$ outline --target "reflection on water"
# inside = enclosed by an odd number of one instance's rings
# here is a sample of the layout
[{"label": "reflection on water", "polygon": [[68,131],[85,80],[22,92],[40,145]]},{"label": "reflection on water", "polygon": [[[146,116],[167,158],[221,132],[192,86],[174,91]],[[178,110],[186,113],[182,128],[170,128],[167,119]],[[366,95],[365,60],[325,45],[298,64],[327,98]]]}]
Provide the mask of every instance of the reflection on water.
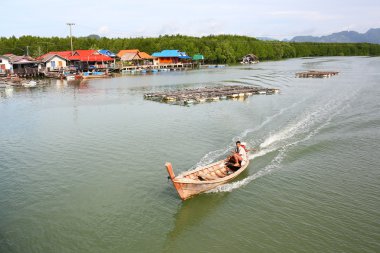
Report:
[{"label": "reflection on water", "polygon": [[13,96],[13,87],[9,86],[5,87],[0,89],[0,96],[4,98],[9,98]]},{"label": "reflection on water", "polygon": [[[175,246],[178,238],[180,238],[187,230],[191,230],[191,228],[203,222],[203,220],[213,214],[218,208],[229,196],[229,192],[225,192],[223,193],[214,194],[210,193],[204,193],[200,194],[180,203],[177,211],[173,218],[174,218],[174,225],[171,230],[167,233],[165,243],[165,249],[168,250]],[[249,167],[231,182],[239,181],[248,176],[249,172],[248,173]]]},{"label": "reflection on water", "polygon": [[43,92],[47,92],[55,90],[58,91],[64,91],[68,89],[72,90],[79,89],[89,89],[89,80],[79,80],[69,81],[62,79],[45,79],[38,81],[37,86],[31,87],[26,87],[19,85],[11,86],[13,85],[7,85],[3,87],[0,87],[0,95],[5,98],[10,97],[14,94],[26,94]]},{"label": "reflection on water", "polygon": [[215,194],[211,196],[209,195],[202,194],[196,197],[187,200],[180,203],[177,212],[174,216],[174,225],[172,229],[167,233],[164,248],[168,250],[176,246],[176,239],[182,236],[185,231],[191,229],[191,227],[196,226],[209,216],[213,214],[218,208],[218,206],[222,204],[229,194],[228,192],[223,194]]}]

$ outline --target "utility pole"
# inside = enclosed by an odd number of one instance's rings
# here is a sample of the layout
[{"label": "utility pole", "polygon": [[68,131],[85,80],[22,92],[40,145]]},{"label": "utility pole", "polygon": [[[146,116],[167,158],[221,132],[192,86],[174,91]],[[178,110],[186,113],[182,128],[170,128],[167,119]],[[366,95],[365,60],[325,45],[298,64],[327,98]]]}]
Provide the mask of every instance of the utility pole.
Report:
[{"label": "utility pole", "polygon": [[71,55],[73,55],[73,49],[72,34],[72,26],[76,24],[74,23],[66,23],[70,28],[70,32],[71,46]]},{"label": "utility pole", "polygon": [[29,46],[26,46],[26,55],[29,56]]}]

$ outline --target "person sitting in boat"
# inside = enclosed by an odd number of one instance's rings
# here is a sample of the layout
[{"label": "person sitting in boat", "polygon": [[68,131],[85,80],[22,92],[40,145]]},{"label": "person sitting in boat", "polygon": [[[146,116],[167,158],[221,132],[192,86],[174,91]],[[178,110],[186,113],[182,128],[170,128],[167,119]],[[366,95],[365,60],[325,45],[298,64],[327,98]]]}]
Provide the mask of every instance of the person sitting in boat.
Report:
[{"label": "person sitting in boat", "polygon": [[234,172],[241,168],[247,161],[247,153],[245,149],[245,147],[243,147],[240,141],[237,141],[236,143],[236,147],[232,155],[226,159],[227,163],[226,164],[227,168],[232,172]]}]

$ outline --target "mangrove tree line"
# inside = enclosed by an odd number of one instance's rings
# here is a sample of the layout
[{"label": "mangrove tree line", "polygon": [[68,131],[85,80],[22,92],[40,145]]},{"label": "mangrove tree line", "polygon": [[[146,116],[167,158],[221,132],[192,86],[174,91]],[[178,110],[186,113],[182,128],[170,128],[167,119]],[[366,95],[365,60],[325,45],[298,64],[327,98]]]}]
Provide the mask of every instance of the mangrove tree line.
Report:
[{"label": "mangrove tree line", "polygon": [[[380,56],[380,45],[376,44],[362,43],[306,43],[292,42],[270,41],[261,41],[252,37],[233,35],[213,35],[201,37],[195,37],[180,35],[166,35],[153,38],[110,38],[94,36],[73,38],[74,49],[108,49],[116,53],[122,49],[137,49],[151,54],[164,49],[178,49],[186,52],[191,56],[198,53],[204,54],[206,62],[215,63],[234,63],[239,62],[244,55],[252,53],[256,55],[262,60],[275,60],[287,58],[321,56]],[[28,54],[35,57],[51,51],[59,51],[70,50],[70,38],[51,37],[24,36],[17,38],[13,36],[8,38],[4,37],[0,37],[0,54],[12,53],[18,55]]]}]

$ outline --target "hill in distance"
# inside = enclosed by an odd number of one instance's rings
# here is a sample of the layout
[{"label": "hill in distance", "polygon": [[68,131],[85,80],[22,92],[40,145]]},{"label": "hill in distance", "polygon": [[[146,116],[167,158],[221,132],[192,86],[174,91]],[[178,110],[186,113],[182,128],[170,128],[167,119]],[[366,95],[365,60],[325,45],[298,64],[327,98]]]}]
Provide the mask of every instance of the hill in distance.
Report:
[{"label": "hill in distance", "polygon": [[[332,43],[365,43],[380,44],[380,28],[373,28],[364,33],[359,33],[355,31],[343,31],[335,33],[328,35],[318,37],[316,36],[299,36],[293,37],[291,40],[285,39],[281,41],[288,42],[309,42]],[[263,41],[278,41],[280,40],[268,37],[256,37],[256,39]],[[91,34],[86,37],[93,39],[100,39],[101,37],[96,34]]]},{"label": "hill in distance", "polygon": [[359,33],[355,31],[344,31],[324,36],[319,37],[313,36],[297,36],[290,40],[292,42],[316,42],[335,43],[333,42],[340,43],[360,43],[364,42],[367,43],[380,44],[380,28],[371,28],[373,29],[369,29],[366,33]]},{"label": "hill in distance", "polygon": [[278,40],[273,38],[267,37],[254,37],[257,39],[263,41],[278,41]]}]

